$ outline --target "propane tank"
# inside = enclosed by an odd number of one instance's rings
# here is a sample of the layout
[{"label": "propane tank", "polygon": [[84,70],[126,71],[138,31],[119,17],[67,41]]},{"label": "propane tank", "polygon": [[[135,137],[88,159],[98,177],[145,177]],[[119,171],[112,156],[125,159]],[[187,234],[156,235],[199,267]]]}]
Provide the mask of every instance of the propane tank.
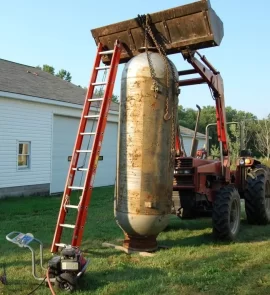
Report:
[{"label": "propane tank", "polygon": [[115,217],[118,224],[124,233],[125,237],[123,246],[129,249],[143,251],[153,251],[157,249],[157,243],[156,238],[160,232],[164,230],[168,224],[169,216],[171,212],[175,147],[175,135],[177,123],[178,89],[178,73],[172,62],[168,60],[168,66],[160,54],[148,51],[140,54],[130,60],[123,70],[121,82],[121,96],[118,141],[117,170],[115,200]]}]

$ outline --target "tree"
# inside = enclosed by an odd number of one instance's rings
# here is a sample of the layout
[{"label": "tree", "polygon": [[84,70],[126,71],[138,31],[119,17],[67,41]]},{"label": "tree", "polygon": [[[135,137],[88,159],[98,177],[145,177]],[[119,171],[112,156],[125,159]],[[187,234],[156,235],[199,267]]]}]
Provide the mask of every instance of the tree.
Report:
[{"label": "tree", "polygon": [[262,120],[257,121],[256,128],[257,126],[255,141],[255,145],[256,149],[260,152],[262,156],[266,158],[267,160],[268,161],[270,157],[270,115],[269,113],[268,117]]},{"label": "tree", "polygon": [[[255,134],[255,122],[258,118],[253,114],[249,112],[240,111],[236,111],[232,117],[231,116],[231,121],[239,122],[241,124],[243,135],[242,133],[243,139],[243,149],[251,149],[251,151],[254,147],[254,143],[252,139],[254,138]],[[226,110],[227,112],[227,107]]]},{"label": "tree", "polygon": [[67,71],[63,69],[61,69],[56,75],[56,76],[62,78],[60,79],[64,79],[65,75],[66,77]]},{"label": "tree", "polygon": [[54,67],[50,66],[45,64],[45,66],[44,64],[42,70],[51,74],[54,75],[55,71]]},{"label": "tree", "polygon": [[192,129],[194,129],[195,128],[196,118],[197,115],[195,110],[191,108],[184,109],[182,106],[179,106],[178,109],[178,120],[180,125],[187,128]]},{"label": "tree", "polygon": [[57,77],[61,77],[60,78],[69,82],[71,82],[71,78],[72,78],[70,73],[63,69],[61,69],[56,75]]},{"label": "tree", "polygon": [[235,167],[238,156],[239,158],[240,144],[240,130],[239,126],[235,124],[231,124],[230,126],[229,124],[229,128],[231,136],[229,138],[229,148],[231,164]]},{"label": "tree", "polygon": [[[104,96],[104,89],[100,88],[101,89],[95,89],[93,97],[96,98],[100,98]],[[112,101],[118,103],[119,103],[119,100],[117,99],[120,97],[114,94],[112,96]]]},{"label": "tree", "polygon": [[[216,110],[214,106],[203,106],[201,112],[200,119],[198,131],[202,133],[205,133],[205,129],[208,124],[212,123],[216,123]],[[215,137],[216,132],[216,128],[211,128],[211,137]]]},{"label": "tree", "polygon": [[72,77],[70,73],[70,72],[67,71],[63,69],[59,70],[57,74],[55,74],[55,68],[49,65],[45,64],[42,67],[42,69],[40,66],[36,66],[36,68],[37,68],[44,71],[49,73],[60,78],[69,82],[71,82]]},{"label": "tree", "polygon": [[[262,156],[256,149],[254,140],[253,140],[256,136],[256,129],[257,131],[256,123],[257,117],[253,114],[249,112],[239,111],[227,105],[226,110],[226,118],[227,122],[239,122],[243,127],[243,144],[244,142],[243,149],[249,149],[253,151],[254,156]],[[197,109],[188,108],[186,109],[181,106],[178,106],[178,121],[180,125],[188,128],[194,130],[195,126],[196,119],[197,113]],[[212,123],[216,123],[216,109],[214,105],[202,107],[200,119],[198,126],[198,132],[205,133],[205,129],[208,124]],[[217,130],[216,126],[212,126],[209,130],[209,136],[211,137],[210,144],[210,151],[213,146],[214,151],[219,145],[217,135]],[[236,135],[235,137],[234,131],[229,125],[227,129],[229,139],[234,138],[236,141]],[[240,132],[237,139],[240,143]]]},{"label": "tree", "polygon": [[114,93],[112,96],[112,101],[118,103],[119,103],[119,96],[115,95]]},{"label": "tree", "polygon": [[70,73],[71,72],[67,72],[66,77],[65,75],[65,80],[69,82],[71,82],[72,77]]},{"label": "tree", "polygon": [[[230,131],[230,135],[231,134],[228,139],[230,155],[230,159],[231,165],[235,168],[236,163],[238,156],[239,158],[240,144],[240,129],[238,125],[234,124],[230,124],[228,128],[228,131]],[[213,144],[210,149],[210,154],[214,159],[216,158],[220,158],[220,150],[219,145],[215,144]]]},{"label": "tree", "polygon": [[210,155],[211,155],[213,159],[219,159],[220,157],[220,149],[217,145],[213,145],[210,150]]}]

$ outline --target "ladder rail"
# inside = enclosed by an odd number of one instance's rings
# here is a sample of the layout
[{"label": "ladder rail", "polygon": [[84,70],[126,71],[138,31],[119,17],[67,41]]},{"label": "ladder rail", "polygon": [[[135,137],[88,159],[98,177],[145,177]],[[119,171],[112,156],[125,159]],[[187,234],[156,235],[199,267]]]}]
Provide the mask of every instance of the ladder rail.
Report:
[{"label": "ladder rail", "polygon": [[87,115],[90,109],[91,101],[88,100],[93,97],[95,86],[92,84],[97,80],[98,70],[95,69],[99,66],[102,56],[98,53],[102,51],[102,45],[103,44],[99,43],[97,49],[97,53],[93,68],[92,73],[87,91],[82,114],[78,129],[77,135],[74,147],[67,177],[65,187],[61,204],[57,221],[51,249],[52,254],[53,253],[57,252],[58,248],[55,243],[59,243],[59,241],[62,234],[63,228],[59,224],[63,224],[66,216],[65,206],[66,198],[70,196],[71,192],[70,186],[72,186],[76,172],[73,168],[77,167],[79,155],[76,151],[80,149],[82,144],[83,138],[81,134],[85,129],[87,123],[87,119],[83,116]]},{"label": "ladder rail", "polygon": [[92,152],[90,156],[88,168],[85,179],[84,188],[82,194],[81,205],[79,208],[79,212],[77,216],[76,224],[73,235],[71,245],[79,247],[81,244],[82,239],[89,206],[92,194],[94,180],[96,172],[103,139],[105,130],[107,124],[107,120],[109,109],[111,103],[115,80],[117,74],[117,70],[121,53],[122,46],[120,42],[116,40],[114,48],[114,52],[112,56],[111,63],[111,68],[109,72],[107,85],[105,86],[104,95],[104,99],[101,106],[100,116],[98,120],[96,134],[95,134],[92,148]]},{"label": "ladder rail", "polygon": [[[73,149],[72,157],[69,168],[64,191],[58,217],[52,244],[51,249],[51,253],[56,253],[61,244],[64,244],[60,242],[63,230],[65,227],[74,228],[71,245],[80,247],[83,235],[84,227],[86,221],[88,208],[91,198],[94,180],[97,168],[98,161],[104,135],[105,128],[106,128],[109,109],[112,99],[113,90],[120,58],[122,46],[120,42],[117,39],[114,46],[108,78],[105,87],[103,99],[97,99],[102,101],[99,117],[97,121],[97,128],[93,139],[92,150],[89,160],[87,169],[77,169],[78,162],[80,155],[81,148],[85,132],[87,122],[90,118],[89,114],[92,101],[97,101],[93,98],[94,90],[97,85],[96,81],[100,67],[101,60],[104,53],[102,50],[102,43],[98,44],[96,56],[84,103],[75,143]],[[73,186],[74,179],[77,171],[82,171],[86,171],[84,186],[79,188],[83,190],[82,191],[79,206],[71,205],[66,206],[69,202],[70,196],[73,189],[78,187]],[[74,209],[76,207],[78,211],[75,225],[65,224],[67,212],[66,208]]]}]

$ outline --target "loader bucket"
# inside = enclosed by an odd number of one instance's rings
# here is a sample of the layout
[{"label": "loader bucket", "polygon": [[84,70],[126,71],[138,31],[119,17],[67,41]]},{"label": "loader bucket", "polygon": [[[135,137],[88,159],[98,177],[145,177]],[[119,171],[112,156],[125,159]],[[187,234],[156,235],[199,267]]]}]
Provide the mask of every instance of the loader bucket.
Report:
[{"label": "loader bucket", "polygon": [[[158,42],[163,45],[167,55],[178,53],[185,49],[196,50],[210,47],[219,46],[224,35],[222,22],[211,7],[209,0],[202,0],[193,3],[150,14],[151,24],[151,28],[155,35]],[[103,45],[105,50],[109,50],[113,49],[115,40],[118,39],[122,42],[124,48],[120,58],[120,63],[124,63],[140,53],[139,49],[145,46],[145,38],[144,31],[141,20],[138,15],[136,18],[109,25],[91,30],[92,35],[97,45],[100,41]],[[103,61],[106,65],[109,61],[109,56],[104,56]]]}]

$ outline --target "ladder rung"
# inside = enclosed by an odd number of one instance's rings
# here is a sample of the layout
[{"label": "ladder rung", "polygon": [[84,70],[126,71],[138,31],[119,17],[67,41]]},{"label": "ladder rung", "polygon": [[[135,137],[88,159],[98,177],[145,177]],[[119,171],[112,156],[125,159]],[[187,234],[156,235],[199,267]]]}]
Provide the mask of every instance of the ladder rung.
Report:
[{"label": "ladder rung", "polygon": [[105,51],[99,52],[100,55],[112,54],[114,51],[115,50],[109,50]]},{"label": "ladder rung", "polygon": [[88,115],[84,116],[84,118],[97,118],[101,116],[99,115]]},{"label": "ladder rung", "polygon": [[78,209],[79,206],[77,205],[65,205],[66,208]]},{"label": "ladder rung", "polygon": [[70,228],[75,228],[75,225],[69,224],[60,224],[61,227]]},{"label": "ladder rung", "polygon": [[97,133],[93,132],[81,132],[80,135],[94,135]]},{"label": "ladder rung", "polygon": [[56,243],[55,245],[58,247],[64,247],[62,248],[66,247],[66,244],[62,243]]},{"label": "ladder rung", "polygon": [[104,99],[102,98],[91,98],[93,99],[89,99],[87,100],[91,102],[94,101],[102,101]]},{"label": "ladder rung", "polygon": [[72,168],[73,171],[86,171],[89,169],[87,168]]},{"label": "ladder rung", "polygon": [[[122,44],[116,40],[113,51],[108,48],[102,48],[101,42],[98,46],[95,59],[95,63],[89,83],[89,87],[90,95],[86,99],[86,107],[87,109],[81,117],[81,123],[80,130],[76,133],[79,136],[74,145],[74,149],[75,155],[71,155],[79,161],[70,167],[68,174],[68,179],[76,173],[76,171],[86,171],[85,185],[71,182],[66,184],[66,189],[70,192],[74,192],[79,189],[80,195],[80,201],[72,202],[72,206],[68,201],[68,196],[64,194],[61,205],[56,228],[51,249],[51,253],[56,253],[59,247],[65,247],[64,240],[61,239],[64,228],[71,228],[71,233],[74,231],[71,244],[75,246],[80,247],[82,240],[85,222],[86,222],[86,214],[80,212],[81,205],[84,204],[85,209],[88,209],[92,191],[88,191],[90,192],[89,196],[85,195],[87,187],[92,187],[94,178],[96,171],[97,162],[93,165],[93,172],[90,168],[93,159],[90,157],[87,164],[80,163],[80,156],[86,157],[89,156],[96,156],[96,149],[90,150],[94,147],[82,146],[83,135],[94,135],[98,141],[95,142],[98,143],[97,152],[99,151],[102,145],[104,128],[107,122],[108,116],[103,117],[101,110],[93,111],[90,107],[94,106],[99,109],[104,103],[109,104],[112,98],[105,95],[113,92],[118,65],[120,64],[120,57],[122,49]],[[64,220],[68,208],[78,208],[78,212],[74,210],[77,215],[77,221],[72,221]],[[112,53],[111,64],[102,64],[100,58]],[[99,123],[98,129],[90,129],[86,128],[85,124],[91,121]],[[94,90],[104,85],[105,89],[105,94],[94,95]],[[107,73],[106,68],[110,74],[107,78],[103,78],[96,75],[100,74]],[[104,104],[106,115],[107,113],[107,108]],[[100,115],[90,116],[93,114],[98,114]],[[86,118],[97,118],[87,120]],[[106,91],[106,87],[109,87],[108,91]],[[99,70],[104,70],[103,72],[99,72]]]},{"label": "ladder rung", "polygon": [[91,150],[76,150],[76,152],[81,153],[90,153],[93,151]]},{"label": "ladder rung", "polygon": [[111,67],[109,66],[100,66],[102,67],[98,67],[94,68],[97,70],[103,70],[108,69]]},{"label": "ladder rung", "polygon": [[91,84],[94,86],[105,85],[108,83],[106,82],[95,82]]},{"label": "ladder rung", "polygon": [[78,190],[83,190],[84,188],[85,187],[73,186],[68,186],[69,189]]}]

